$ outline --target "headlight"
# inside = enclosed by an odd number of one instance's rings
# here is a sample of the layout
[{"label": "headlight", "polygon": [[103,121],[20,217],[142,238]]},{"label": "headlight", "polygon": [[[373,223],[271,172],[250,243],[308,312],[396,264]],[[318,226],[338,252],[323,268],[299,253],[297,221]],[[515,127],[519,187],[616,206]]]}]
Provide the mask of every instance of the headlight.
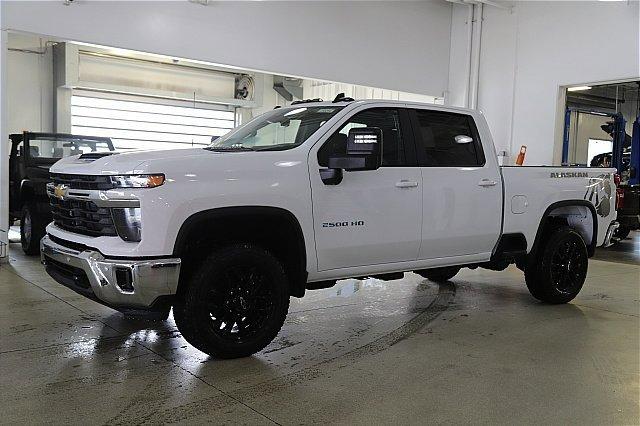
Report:
[{"label": "headlight", "polygon": [[151,188],[159,186],[163,184],[165,180],[165,176],[162,174],[153,174],[151,175],[125,175],[111,176],[111,181],[115,188]]},{"label": "headlight", "polygon": [[140,208],[112,208],[112,215],[118,235],[125,241],[130,241],[139,242],[141,239],[141,215]]}]

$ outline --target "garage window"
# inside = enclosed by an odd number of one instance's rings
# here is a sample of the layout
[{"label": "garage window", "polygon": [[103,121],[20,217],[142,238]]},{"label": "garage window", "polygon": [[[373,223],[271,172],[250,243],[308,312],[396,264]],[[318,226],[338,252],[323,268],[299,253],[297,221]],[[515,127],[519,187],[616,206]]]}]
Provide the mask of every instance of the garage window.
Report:
[{"label": "garage window", "polygon": [[221,136],[233,128],[235,123],[235,113],[224,106],[211,105],[194,107],[184,106],[174,104],[145,101],[113,99],[73,94],[71,101],[71,121],[73,134],[110,137],[116,149],[124,150],[131,149],[169,149],[205,146],[211,142],[212,136]]}]

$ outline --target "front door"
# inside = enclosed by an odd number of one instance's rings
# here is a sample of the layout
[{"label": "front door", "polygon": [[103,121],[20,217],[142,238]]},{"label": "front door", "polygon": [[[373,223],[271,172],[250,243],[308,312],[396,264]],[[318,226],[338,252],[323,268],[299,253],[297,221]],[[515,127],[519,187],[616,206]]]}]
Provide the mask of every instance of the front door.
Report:
[{"label": "front door", "polygon": [[[319,271],[415,260],[418,254],[421,236],[420,231],[422,219],[422,182],[420,169],[416,167],[415,148],[411,132],[408,111],[396,108],[372,108],[354,113],[344,124],[323,143],[316,158],[310,158],[314,227]],[[328,158],[332,154],[345,154],[348,130],[354,127],[379,127],[382,131],[382,165],[378,170],[345,172],[342,181],[337,185],[325,185],[320,178],[319,168],[326,167]]]}]

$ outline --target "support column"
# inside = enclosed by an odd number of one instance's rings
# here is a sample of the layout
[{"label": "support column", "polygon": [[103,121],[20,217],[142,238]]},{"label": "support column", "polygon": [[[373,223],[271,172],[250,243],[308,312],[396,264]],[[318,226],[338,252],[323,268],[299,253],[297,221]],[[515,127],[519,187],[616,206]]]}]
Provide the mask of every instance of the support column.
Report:
[{"label": "support column", "polygon": [[474,109],[478,108],[479,77],[480,69],[481,41],[482,35],[483,7],[483,3],[473,4],[473,11],[472,30],[470,52],[469,87],[468,93],[469,94],[467,107]]},{"label": "support column", "polygon": [[8,133],[7,110],[7,84],[8,32],[5,30],[0,30],[0,262],[7,260],[8,248],[9,214],[9,152]]}]

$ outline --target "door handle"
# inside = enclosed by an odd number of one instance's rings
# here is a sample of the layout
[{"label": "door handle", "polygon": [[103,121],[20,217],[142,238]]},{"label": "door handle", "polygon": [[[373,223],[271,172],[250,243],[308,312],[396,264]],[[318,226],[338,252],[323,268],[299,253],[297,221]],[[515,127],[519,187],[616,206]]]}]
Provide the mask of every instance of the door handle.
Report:
[{"label": "door handle", "polygon": [[488,187],[497,185],[497,182],[493,180],[487,179],[486,178],[479,181],[478,186],[484,187]]},{"label": "door handle", "polygon": [[402,181],[396,182],[395,186],[398,188],[409,188],[416,187],[418,186],[418,182],[405,180],[400,180]]}]

